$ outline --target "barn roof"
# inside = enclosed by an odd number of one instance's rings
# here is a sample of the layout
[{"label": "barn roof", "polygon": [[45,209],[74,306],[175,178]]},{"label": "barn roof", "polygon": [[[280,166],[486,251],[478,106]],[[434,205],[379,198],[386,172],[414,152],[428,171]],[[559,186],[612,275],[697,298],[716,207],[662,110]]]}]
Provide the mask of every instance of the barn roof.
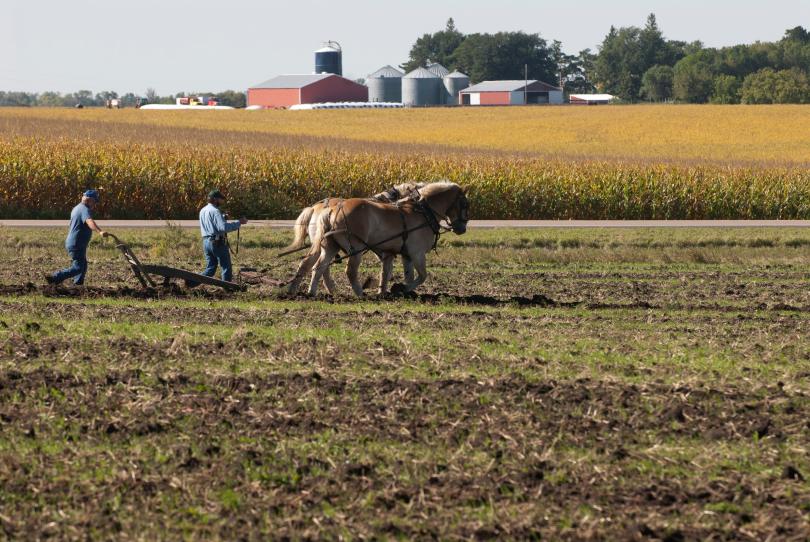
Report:
[{"label": "barn roof", "polygon": [[[485,81],[471,86],[464,90],[464,92],[493,92],[516,91],[523,88],[526,84],[526,81],[522,80],[502,80],[500,81]],[[529,80],[529,83],[534,83],[536,80]]]},{"label": "barn roof", "polygon": [[525,86],[530,91],[558,91],[562,89],[537,80],[528,80],[528,87],[526,81],[522,80],[501,80],[499,81],[484,81],[466,88],[461,92],[513,92],[523,90]]},{"label": "barn roof", "polygon": [[249,87],[255,89],[281,89],[300,88],[305,87],[322,80],[337,75],[326,73],[320,74],[298,74],[280,75],[256,85]]}]

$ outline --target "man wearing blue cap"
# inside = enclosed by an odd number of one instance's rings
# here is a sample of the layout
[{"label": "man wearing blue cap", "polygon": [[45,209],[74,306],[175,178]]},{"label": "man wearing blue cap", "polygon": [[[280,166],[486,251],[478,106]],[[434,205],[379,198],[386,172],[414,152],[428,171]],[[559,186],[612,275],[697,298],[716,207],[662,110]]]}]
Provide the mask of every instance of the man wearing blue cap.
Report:
[{"label": "man wearing blue cap", "polygon": [[65,242],[65,246],[72,260],[72,266],[45,277],[49,284],[58,284],[69,278],[73,278],[76,285],[83,285],[88,265],[86,257],[86,251],[94,230],[104,237],[108,234],[98,226],[92,217],[92,212],[99,200],[99,194],[97,190],[88,190],[83,193],[82,201],[72,209],[68,234]]},{"label": "man wearing blue cap", "polygon": [[199,214],[199,218],[205,258],[207,266],[202,274],[210,277],[214,277],[218,264],[222,269],[222,280],[231,282],[233,273],[226,233],[238,230],[242,225],[248,223],[244,217],[234,221],[226,221],[226,216],[218,209],[224,202],[226,198],[219,190],[212,190],[208,195],[208,205],[202,208]]}]

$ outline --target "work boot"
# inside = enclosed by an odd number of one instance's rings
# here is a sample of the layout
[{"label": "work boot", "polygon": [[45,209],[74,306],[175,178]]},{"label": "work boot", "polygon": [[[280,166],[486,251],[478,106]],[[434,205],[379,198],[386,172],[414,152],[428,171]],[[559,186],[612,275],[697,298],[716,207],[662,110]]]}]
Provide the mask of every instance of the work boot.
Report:
[{"label": "work boot", "polygon": [[52,285],[53,284],[57,283],[56,282],[52,274],[43,273],[43,276],[47,283]]}]

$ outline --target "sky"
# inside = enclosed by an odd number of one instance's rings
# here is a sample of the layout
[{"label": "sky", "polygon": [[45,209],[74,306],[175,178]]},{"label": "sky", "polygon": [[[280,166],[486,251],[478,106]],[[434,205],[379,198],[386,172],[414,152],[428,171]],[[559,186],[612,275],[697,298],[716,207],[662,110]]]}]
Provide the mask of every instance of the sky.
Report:
[{"label": "sky", "polygon": [[384,65],[404,63],[416,37],[442,29],[450,16],[463,33],[510,31],[538,33],[547,40],[559,39],[569,54],[588,48],[595,50],[611,26],[643,26],[649,13],[654,12],[666,38],[688,41],[699,40],[712,47],[781,39],[786,29],[801,25],[810,29],[810,0],[683,0],[673,1],[603,0],[494,0],[401,0],[393,3],[376,0],[302,0],[283,2],[267,0],[137,0],[131,3],[102,0],[0,0],[0,89],[34,92],[90,90],[144,93],[149,86],[164,95],[185,91],[241,90],[281,73],[311,73],[314,68],[313,51],[329,40],[339,41],[343,48],[344,75],[351,78],[363,77]]}]

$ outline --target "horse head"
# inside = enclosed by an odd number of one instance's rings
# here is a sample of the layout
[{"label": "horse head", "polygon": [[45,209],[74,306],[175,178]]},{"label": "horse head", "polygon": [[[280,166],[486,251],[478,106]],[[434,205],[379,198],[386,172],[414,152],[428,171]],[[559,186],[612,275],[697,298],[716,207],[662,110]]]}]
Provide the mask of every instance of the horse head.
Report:
[{"label": "horse head", "polygon": [[427,185],[420,190],[423,199],[437,215],[448,222],[453,232],[460,235],[466,232],[467,225],[469,218],[469,205],[465,189],[454,183],[445,181]]}]

